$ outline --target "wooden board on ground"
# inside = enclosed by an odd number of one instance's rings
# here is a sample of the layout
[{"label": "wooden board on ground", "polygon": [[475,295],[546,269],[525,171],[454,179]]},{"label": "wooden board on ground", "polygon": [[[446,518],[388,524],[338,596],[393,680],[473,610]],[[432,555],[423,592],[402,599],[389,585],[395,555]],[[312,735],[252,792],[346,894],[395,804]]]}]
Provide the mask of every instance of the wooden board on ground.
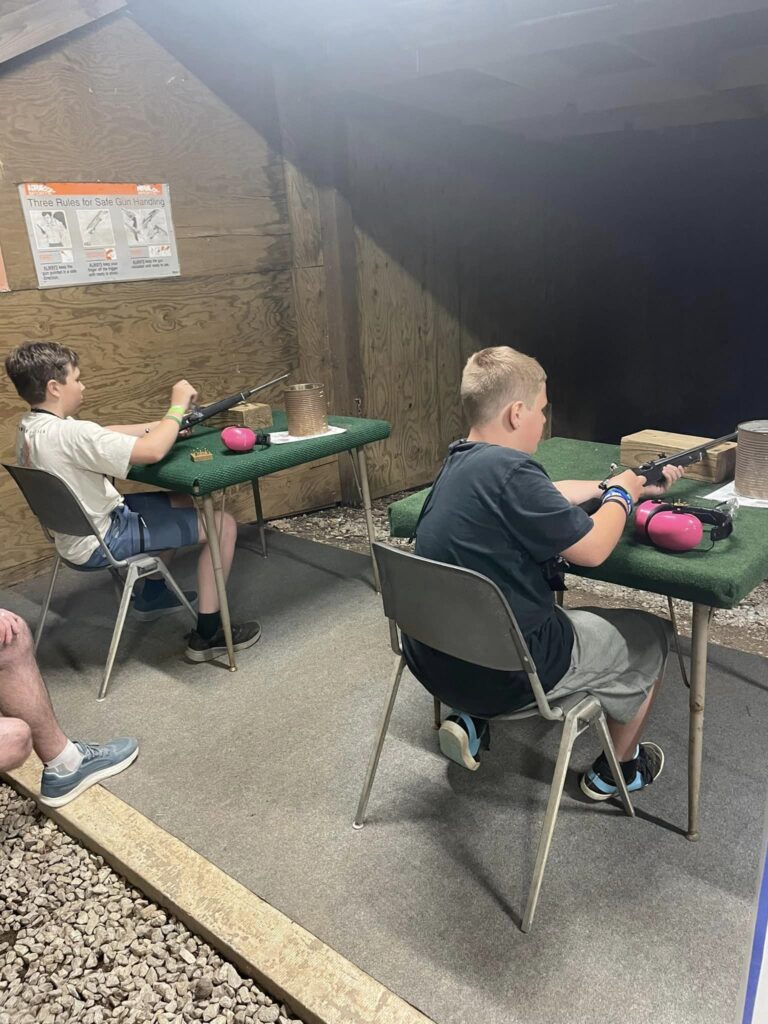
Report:
[{"label": "wooden board on ground", "polygon": [[[621,438],[620,459],[623,466],[635,468],[648,460],[675,454],[713,440],[709,438],[668,432],[651,429],[646,429]],[[735,474],[736,442],[729,442],[718,446],[705,453],[704,460],[687,468],[686,475],[692,478],[716,483],[728,479]]]}]

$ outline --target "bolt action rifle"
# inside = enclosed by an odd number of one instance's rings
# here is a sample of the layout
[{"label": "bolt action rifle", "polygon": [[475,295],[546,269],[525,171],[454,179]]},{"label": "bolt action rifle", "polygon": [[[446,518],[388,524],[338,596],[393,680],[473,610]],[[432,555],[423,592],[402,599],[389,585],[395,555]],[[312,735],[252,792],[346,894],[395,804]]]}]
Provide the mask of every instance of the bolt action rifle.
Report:
[{"label": "bolt action rifle", "polygon": [[212,417],[229,409],[240,402],[244,402],[253,395],[287,378],[291,373],[287,373],[268,382],[235,394],[203,407],[192,406],[182,418],[180,430],[187,430]]},{"label": "bolt action rifle", "polygon": [[[663,481],[663,469],[667,466],[674,466],[685,467],[702,461],[707,451],[719,445],[733,441],[737,439],[737,433],[735,432],[669,456],[662,452],[656,459],[649,460],[634,468],[635,474],[645,477],[647,486],[658,485]],[[600,506],[600,499],[592,499],[580,505],[591,516]],[[619,467],[613,462],[610,467],[610,475],[614,475]],[[609,475],[604,483],[611,479]]]}]

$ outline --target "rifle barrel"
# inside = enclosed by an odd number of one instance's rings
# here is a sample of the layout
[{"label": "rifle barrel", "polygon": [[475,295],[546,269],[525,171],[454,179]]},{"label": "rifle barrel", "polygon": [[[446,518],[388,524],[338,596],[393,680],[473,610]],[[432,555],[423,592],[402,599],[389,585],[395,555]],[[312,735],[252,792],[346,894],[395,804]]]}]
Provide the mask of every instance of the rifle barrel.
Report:
[{"label": "rifle barrel", "polygon": [[674,464],[679,465],[686,465],[679,460],[695,461],[696,456],[701,455],[706,451],[717,446],[737,439],[737,432],[732,433],[689,449],[661,459],[655,460],[649,460],[645,465],[649,462],[658,467]]}]

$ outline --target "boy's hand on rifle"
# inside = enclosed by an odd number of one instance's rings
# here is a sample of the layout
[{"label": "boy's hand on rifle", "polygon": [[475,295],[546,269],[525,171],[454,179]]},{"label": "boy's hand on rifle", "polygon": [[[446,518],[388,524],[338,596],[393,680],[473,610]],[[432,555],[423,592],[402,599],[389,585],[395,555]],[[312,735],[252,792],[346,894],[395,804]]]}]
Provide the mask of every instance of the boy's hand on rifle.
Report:
[{"label": "boy's hand on rifle", "polygon": [[685,474],[685,467],[682,467],[669,465],[663,468],[662,472],[664,478],[663,482],[657,485],[644,486],[641,497],[644,499],[657,497],[662,495],[676,482]]},{"label": "boy's hand on rifle", "polygon": [[185,379],[179,381],[173,386],[171,394],[171,406],[181,406],[186,413],[191,405],[197,397],[197,390]]},{"label": "boy's hand on rifle", "polygon": [[624,488],[630,495],[635,505],[642,497],[645,489],[645,478],[637,475],[633,470],[626,470],[610,478],[609,485],[616,485]]}]

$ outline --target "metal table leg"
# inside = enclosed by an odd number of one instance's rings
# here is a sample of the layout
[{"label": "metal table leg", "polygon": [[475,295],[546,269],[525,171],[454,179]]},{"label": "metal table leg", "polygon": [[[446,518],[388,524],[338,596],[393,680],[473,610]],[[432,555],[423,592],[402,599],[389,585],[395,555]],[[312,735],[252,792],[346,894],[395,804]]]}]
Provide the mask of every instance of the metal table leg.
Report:
[{"label": "metal table leg", "polygon": [[706,605],[694,603],[692,621],[692,650],[689,707],[690,711],[689,729],[688,778],[688,827],[687,838],[691,841],[697,841],[700,837],[700,810],[699,806],[702,766],[705,695],[709,628],[711,609]]},{"label": "metal table leg", "polygon": [[259,478],[252,479],[252,487],[256,517],[256,521],[259,531],[262,557],[267,558],[267,544],[264,519],[260,493]]},{"label": "metal table leg", "polygon": [[237,667],[235,659],[225,580],[222,566],[218,532],[216,525],[212,494],[208,494],[202,497],[207,537],[211,555],[217,592],[219,600],[222,625],[227,648],[230,671],[236,671]]},{"label": "metal table leg", "polygon": [[373,522],[371,502],[367,471],[367,466],[364,448],[361,447],[355,450],[359,471],[359,483],[365,514],[373,570],[374,588],[379,593],[381,589],[378,570],[373,552],[372,546],[376,539]]}]

